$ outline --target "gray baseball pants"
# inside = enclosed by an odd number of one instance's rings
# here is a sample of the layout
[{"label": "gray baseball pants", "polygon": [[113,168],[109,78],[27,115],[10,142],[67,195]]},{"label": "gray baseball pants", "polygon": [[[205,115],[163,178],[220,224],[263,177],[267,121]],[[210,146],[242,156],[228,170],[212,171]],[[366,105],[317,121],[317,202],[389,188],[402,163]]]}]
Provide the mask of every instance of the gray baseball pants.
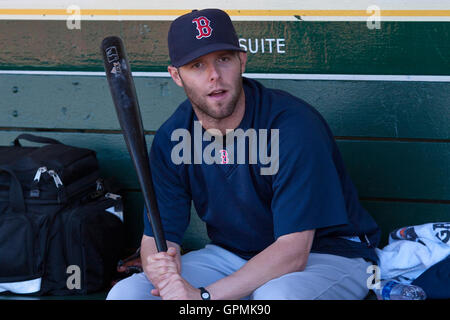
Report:
[{"label": "gray baseball pants", "polygon": [[[269,281],[257,289],[249,296],[243,299],[262,300],[357,300],[364,299],[368,292],[367,281],[370,276],[367,272],[367,267],[372,264],[361,258],[348,258],[335,255],[326,254],[310,253],[305,271],[289,273]],[[193,287],[205,287],[214,282],[235,272],[245,264],[246,260],[218,246],[209,244],[205,248],[187,253],[181,256],[182,270],[182,275]],[[107,296],[107,300],[142,300],[161,299],[151,294],[152,285],[144,273],[137,273],[118,282],[110,291]]]}]

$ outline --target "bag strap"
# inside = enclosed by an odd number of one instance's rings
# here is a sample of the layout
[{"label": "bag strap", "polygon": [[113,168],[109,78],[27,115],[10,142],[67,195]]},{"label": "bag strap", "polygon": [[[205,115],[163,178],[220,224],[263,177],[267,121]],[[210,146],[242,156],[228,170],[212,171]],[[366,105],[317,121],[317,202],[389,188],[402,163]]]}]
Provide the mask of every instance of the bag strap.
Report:
[{"label": "bag strap", "polygon": [[9,168],[5,166],[0,166],[0,173],[3,171],[8,173],[11,177],[11,186],[9,192],[10,208],[11,208],[13,212],[25,212],[26,209],[24,200],[22,187],[19,180],[15,174],[14,171]]},{"label": "bag strap", "polygon": [[31,134],[20,134],[14,141],[14,146],[16,146],[20,147],[21,145],[19,141],[21,139],[37,143],[50,144],[63,144],[57,140],[50,138],[40,136],[36,136]]}]

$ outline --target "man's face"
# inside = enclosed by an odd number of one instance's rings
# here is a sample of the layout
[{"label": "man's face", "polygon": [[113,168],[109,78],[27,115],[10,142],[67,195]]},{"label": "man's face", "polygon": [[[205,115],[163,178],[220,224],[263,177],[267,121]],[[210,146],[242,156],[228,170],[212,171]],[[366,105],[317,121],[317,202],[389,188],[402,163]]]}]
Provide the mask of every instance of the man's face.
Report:
[{"label": "man's face", "polygon": [[219,120],[229,117],[235,109],[238,100],[242,93],[242,72],[245,70],[246,54],[234,51],[218,51],[200,57],[185,65],[177,69],[173,67],[169,67],[169,71],[177,84],[183,87],[187,96],[193,105],[201,113],[214,119]]}]

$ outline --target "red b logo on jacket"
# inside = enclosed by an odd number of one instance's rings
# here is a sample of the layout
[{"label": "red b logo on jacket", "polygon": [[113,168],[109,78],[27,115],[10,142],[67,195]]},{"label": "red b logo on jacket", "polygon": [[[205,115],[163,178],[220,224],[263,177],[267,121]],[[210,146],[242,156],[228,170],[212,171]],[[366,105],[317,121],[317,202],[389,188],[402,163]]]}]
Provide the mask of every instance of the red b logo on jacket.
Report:
[{"label": "red b logo on jacket", "polygon": [[228,164],[229,160],[228,159],[228,154],[226,150],[220,150],[221,156],[221,160],[222,158],[221,164]]},{"label": "red b logo on jacket", "polygon": [[213,30],[211,26],[210,25],[210,20],[203,16],[200,16],[200,17],[193,19],[192,22],[196,24],[196,27],[199,33],[196,37],[197,39],[201,39],[205,37],[205,38],[211,36],[212,30]]}]

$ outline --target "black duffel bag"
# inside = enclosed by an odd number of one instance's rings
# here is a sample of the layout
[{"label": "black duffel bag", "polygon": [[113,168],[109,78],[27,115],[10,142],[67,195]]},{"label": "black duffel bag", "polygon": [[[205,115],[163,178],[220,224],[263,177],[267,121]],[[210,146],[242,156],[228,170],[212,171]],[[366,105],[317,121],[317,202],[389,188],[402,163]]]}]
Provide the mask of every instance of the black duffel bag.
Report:
[{"label": "black duffel bag", "polygon": [[[95,152],[89,149],[75,147],[63,144],[56,140],[29,134],[21,134],[13,141],[14,146],[0,147],[0,167],[7,168],[15,173],[22,187],[27,211],[46,212],[59,210],[70,202],[87,194],[95,187],[95,183],[100,177],[100,171]],[[0,212],[5,211],[9,205],[9,189],[11,181],[9,174],[0,174]],[[20,145],[20,140],[26,140],[46,145],[39,147],[25,147]]]},{"label": "black duffel bag", "polygon": [[36,292],[40,290],[42,279],[44,272],[45,257],[49,243],[50,233],[55,221],[56,212],[38,214],[26,211],[23,199],[22,189],[19,181],[13,171],[0,166],[0,174],[3,175],[9,174],[11,180],[10,189],[10,200],[6,209],[0,212],[0,292],[7,291],[19,293],[25,293]]},{"label": "black duffel bag", "polygon": [[[120,218],[122,202],[121,197],[112,193],[118,190],[104,185],[99,173],[99,167],[94,151],[65,145],[52,139],[25,134],[16,138],[12,147],[0,147],[0,292],[7,291],[18,293],[51,294],[57,295],[84,294],[100,290],[109,283],[120,255],[123,241],[123,222]],[[45,144],[41,147],[22,147],[18,141],[22,139]]]},{"label": "black duffel bag", "polygon": [[99,291],[108,288],[115,273],[117,264],[121,257],[124,247],[124,234],[122,200],[119,195],[111,193],[105,191],[104,195],[97,193],[97,197],[67,207],[56,215],[55,223],[50,234],[50,245],[47,251],[46,266],[44,271],[42,284],[39,293],[41,295],[83,295]]}]

